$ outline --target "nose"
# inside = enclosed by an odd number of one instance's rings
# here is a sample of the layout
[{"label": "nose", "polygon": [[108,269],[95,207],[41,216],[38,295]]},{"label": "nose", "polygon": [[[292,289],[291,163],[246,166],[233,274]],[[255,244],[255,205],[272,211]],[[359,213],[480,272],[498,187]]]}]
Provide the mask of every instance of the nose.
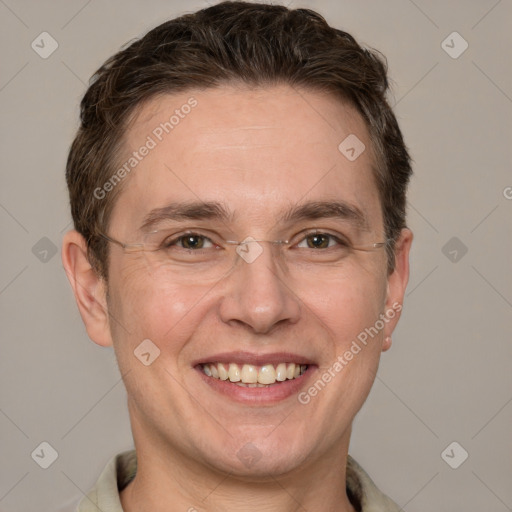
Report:
[{"label": "nose", "polygon": [[[286,273],[276,259],[277,255],[276,248],[270,244],[260,242],[250,244],[250,251],[242,245],[239,250],[239,255],[231,272],[225,279],[225,293],[220,308],[220,314],[222,321],[228,324],[242,324],[256,333],[268,334],[278,326],[297,323],[300,317],[300,300],[291,288],[286,279]],[[253,259],[256,253],[257,257]]]}]

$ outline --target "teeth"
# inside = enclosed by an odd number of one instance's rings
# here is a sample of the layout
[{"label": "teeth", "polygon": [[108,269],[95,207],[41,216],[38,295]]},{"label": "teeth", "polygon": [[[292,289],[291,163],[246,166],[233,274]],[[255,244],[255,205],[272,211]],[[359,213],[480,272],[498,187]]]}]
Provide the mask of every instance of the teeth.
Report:
[{"label": "teeth", "polygon": [[[240,370],[238,366],[238,365],[231,363],[229,366],[228,379],[229,377],[230,382],[238,382],[241,380],[240,375]],[[207,366],[216,366],[212,364],[213,365],[204,365]]]},{"label": "teeth", "polygon": [[257,378],[258,383],[263,384],[271,384],[275,383],[276,379],[276,371],[272,365],[268,364],[269,365],[262,366],[258,373]]},{"label": "teeth", "polygon": [[243,383],[252,384],[256,384],[258,381],[258,371],[256,367],[252,365],[244,364],[242,368],[241,375],[241,380]]},{"label": "teeth", "polygon": [[307,365],[301,365],[293,363],[280,363],[276,366],[269,364],[259,367],[249,364],[245,364],[241,367],[235,363],[231,363],[228,365],[221,363],[211,363],[202,365],[203,372],[208,376],[222,380],[228,380],[241,386],[248,387],[263,387],[287,380],[291,380],[299,377],[307,370]]},{"label": "teeth", "polygon": [[218,374],[220,379],[223,380],[227,380],[229,376],[228,372],[222,363],[219,363],[217,366]]},{"label": "teeth", "polygon": [[276,368],[276,380],[282,382],[280,381],[285,381],[287,378],[287,372],[286,363],[280,363]]}]

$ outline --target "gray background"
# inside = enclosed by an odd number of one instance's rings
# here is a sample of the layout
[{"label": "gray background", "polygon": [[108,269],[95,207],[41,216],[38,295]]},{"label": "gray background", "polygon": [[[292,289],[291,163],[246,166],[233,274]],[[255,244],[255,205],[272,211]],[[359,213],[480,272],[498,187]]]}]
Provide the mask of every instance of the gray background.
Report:
[{"label": "gray background", "polygon": [[[415,175],[410,189],[409,224],[415,233],[411,277],[402,318],[391,351],[385,354],[371,395],[355,422],[351,451],[380,487],[408,512],[433,511],[512,511],[512,344],[510,339],[512,304],[512,177],[511,166],[512,106],[511,37],[512,5],[510,0],[452,1],[296,1],[290,5],[316,8],[333,25],[350,32],[363,43],[380,49],[388,58],[397,115],[415,163]],[[169,18],[207,6],[206,1],[72,1],[0,0],[0,38],[2,58],[0,82],[2,186],[0,192],[1,253],[0,294],[2,337],[0,367],[0,510],[12,512],[54,510],[81,497],[93,484],[111,455],[132,446],[125,394],[112,350],[98,347],[88,339],[63,270],[59,253],[62,234],[71,227],[64,173],[66,155],[77,125],[78,103],[94,70],[124,43]],[[58,451],[58,459],[46,470],[39,467],[30,454],[45,440]],[[43,59],[30,46],[46,30],[60,45],[50,57]],[[441,43],[456,30],[470,46],[457,58],[450,57]],[[452,469],[440,455],[453,440],[461,445],[448,453],[451,464],[460,462],[463,448],[470,456],[458,469]],[[451,53],[460,51],[462,41],[454,37],[443,43]]]}]

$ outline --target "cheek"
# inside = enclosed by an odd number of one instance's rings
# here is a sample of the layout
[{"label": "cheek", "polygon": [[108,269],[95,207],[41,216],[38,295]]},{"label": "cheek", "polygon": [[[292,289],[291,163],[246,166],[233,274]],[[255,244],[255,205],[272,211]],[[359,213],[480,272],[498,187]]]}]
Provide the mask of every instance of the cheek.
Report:
[{"label": "cheek", "polygon": [[355,279],[340,292],[322,296],[320,304],[323,305],[315,310],[315,314],[327,329],[330,340],[329,356],[321,370],[319,378],[323,376],[334,383],[329,385],[323,404],[327,410],[338,411],[332,415],[338,415],[340,420],[357,412],[366,399],[374,381],[380,358],[381,350],[382,330],[375,327],[385,306],[386,279],[377,277],[364,283]]},{"label": "cheek", "polygon": [[333,339],[341,349],[351,340],[355,339],[359,333],[375,324],[384,309],[386,296],[387,284],[385,273],[372,269],[360,270],[349,278],[337,279],[333,278],[321,286],[313,287],[308,287],[303,296],[309,309],[323,325],[328,327]]},{"label": "cheek", "polygon": [[178,349],[183,342],[190,337],[201,313],[201,303],[198,299],[205,294],[193,286],[177,286],[170,282],[160,279],[148,272],[144,262],[140,261],[131,262],[119,270],[111,280],[111,298],[109,306],[113,318],[111,324],[114,340],[123,340],[123,350],[133,350],[142,340],[150,338],[159,348]]}]

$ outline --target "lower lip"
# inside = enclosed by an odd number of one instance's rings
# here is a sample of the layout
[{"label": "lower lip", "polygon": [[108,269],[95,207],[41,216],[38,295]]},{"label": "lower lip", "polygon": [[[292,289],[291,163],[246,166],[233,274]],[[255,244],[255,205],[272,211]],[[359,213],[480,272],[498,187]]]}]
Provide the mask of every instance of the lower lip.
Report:
[{"label": "lower lip", "polygon": [[227,380],[225,381],[207,376],[202,370],[199,365],[196,369],[203,381],[214,390],[238,402],[262,405],[270,405],[288,398],[293,395],[298,394],[300,390],[306,386],[316,368],[316,365],[308,365],[307,370],[300,376],[294,379],[288,380],[264,387],[252,387],[240,386]]}]

